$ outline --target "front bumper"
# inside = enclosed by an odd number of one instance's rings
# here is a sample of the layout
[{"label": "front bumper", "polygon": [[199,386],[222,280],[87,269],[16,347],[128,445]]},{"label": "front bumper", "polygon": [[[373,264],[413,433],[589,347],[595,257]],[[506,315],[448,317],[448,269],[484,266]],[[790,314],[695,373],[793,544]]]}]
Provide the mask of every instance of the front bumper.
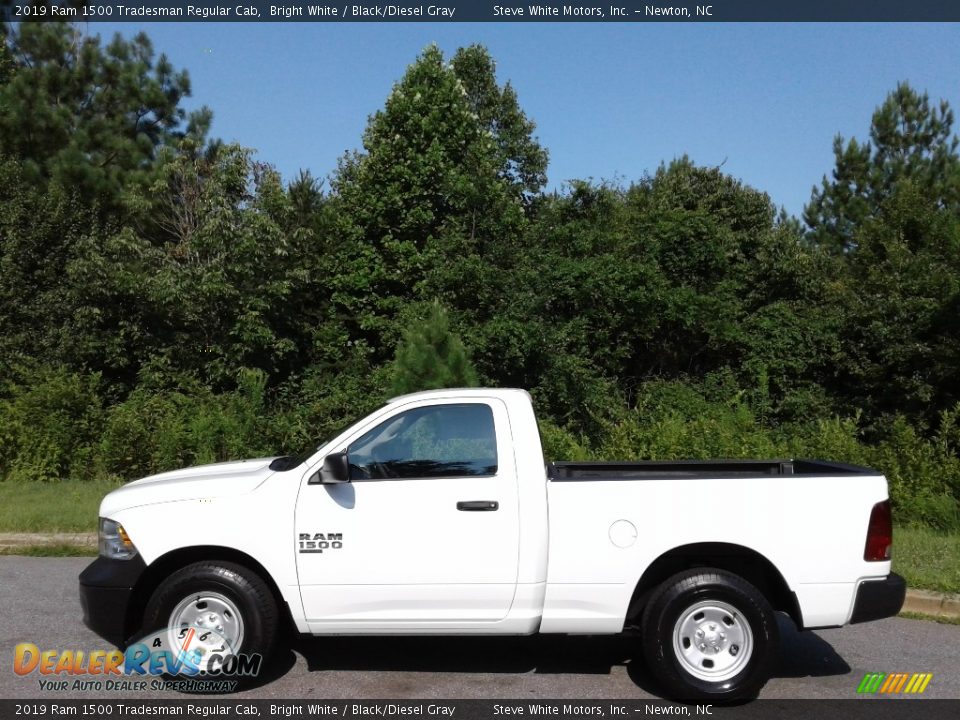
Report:
[{"label": "front bumper", "polygon": [[850,623],[857,623],[870,621],[888,617],[898,614],[904,602],[906,591],[906,584],[904,578],[892,572],[887,578],[880,580],[861,581],[857,591]]},{"label": "front bumper", "polygon": [[116,560],[99,557],[79,575],[79,592],[84,624],[103,638],[121,648],[134,630],[131,602],[136,584],[147,567],[139,555],[129,560]]}]

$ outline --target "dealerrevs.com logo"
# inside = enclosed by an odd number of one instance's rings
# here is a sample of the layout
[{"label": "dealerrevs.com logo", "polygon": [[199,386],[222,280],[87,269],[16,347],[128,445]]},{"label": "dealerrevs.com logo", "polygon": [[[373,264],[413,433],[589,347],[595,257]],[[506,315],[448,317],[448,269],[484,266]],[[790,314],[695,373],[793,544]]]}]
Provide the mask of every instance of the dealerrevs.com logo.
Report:
[{"label": "dealerrevs.com logo", "polygon": [[241,678],[250,678],[259,675],[263,659],[259,654],[235,653],[226,641],[214,631],[199,631],[194,628],[170,628],[152,633],[128,646],[125,650],[68,650],[43,649],[30,642],[17,644],[14,650],[14,672],[21,676],[37,675],[41,691],[140,691],[151,689],[223,693],[235,690]]}]

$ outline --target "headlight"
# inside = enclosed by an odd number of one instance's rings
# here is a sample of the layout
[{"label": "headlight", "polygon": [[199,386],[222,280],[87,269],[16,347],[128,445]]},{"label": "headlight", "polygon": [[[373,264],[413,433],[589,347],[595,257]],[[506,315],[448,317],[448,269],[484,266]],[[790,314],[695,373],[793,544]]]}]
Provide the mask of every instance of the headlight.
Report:
[{"label": "headlight", "polygon": [[99,552],[101,556],[112,559],[125,560],[135,557],[138,551],[121,525],[115,521],[100,517],[99,532]]}]

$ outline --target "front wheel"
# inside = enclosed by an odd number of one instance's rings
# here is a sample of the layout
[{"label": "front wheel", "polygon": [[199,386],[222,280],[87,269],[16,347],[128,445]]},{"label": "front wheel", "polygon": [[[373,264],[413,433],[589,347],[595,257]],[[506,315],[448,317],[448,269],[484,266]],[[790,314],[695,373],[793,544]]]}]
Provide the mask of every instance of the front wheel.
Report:
[{"label": "front wheel", "polygon": [[278,623],[277,604],[269,587],[257,574],[235,563],[215,561],[194,563],[172,574],[156,590],[147,605],[144,620],[145,629],[166,637],[167,645],[179,653],[186,652],[191,659],[192,665],[204,675],[215,673],[221,667],[219,663],[228,655],[261,655],[261,663],[266,661],[274,647]]},{"label": "front wheel", "polygon": [[718,702],[754,697],[768,680],[778,647],[779,637],[775,614],[764,596],[751,584],[737,575],[718,569],[699,568],[677,574],[667,580],[655,591],[644,612],[641,625],[645,660],[671,697]]}]

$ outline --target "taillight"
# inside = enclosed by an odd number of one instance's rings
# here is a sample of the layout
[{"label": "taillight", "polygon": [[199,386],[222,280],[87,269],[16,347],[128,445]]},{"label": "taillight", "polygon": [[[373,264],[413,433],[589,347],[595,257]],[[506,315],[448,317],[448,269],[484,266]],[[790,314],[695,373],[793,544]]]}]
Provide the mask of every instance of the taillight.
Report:
[{"label": "taillight", "polygon": [[892,547],[892,525],[890,505],[889,500],[885,500],[874,505],[870,517],[864,553],[864,561],[881,561],[890,560]]}]

